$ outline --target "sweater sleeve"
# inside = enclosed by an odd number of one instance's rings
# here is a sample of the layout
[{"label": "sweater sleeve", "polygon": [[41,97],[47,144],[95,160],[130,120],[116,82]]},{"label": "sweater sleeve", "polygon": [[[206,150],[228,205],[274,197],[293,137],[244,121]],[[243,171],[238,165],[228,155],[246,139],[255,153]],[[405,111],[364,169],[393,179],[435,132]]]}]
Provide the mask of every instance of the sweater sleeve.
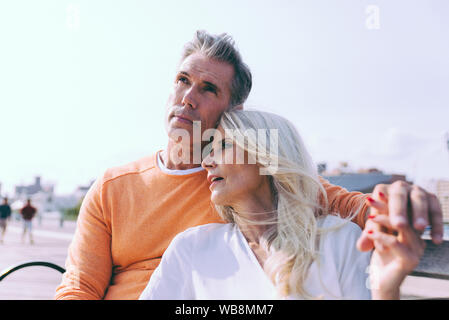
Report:
[{"label": "sweater sleeve", "polygon": [[55,299],[79,300],[84,299],[89,300],[102,299],[110,282],[112,271],[111,244],[111,233],[109,225],[105,218],[105,209],[102,200],[103,185],[102,183],[103,179],[99,179],[93,184],[82,203],[77,222],[77,227],[68,252],[68,256],[66,260],[66,271],[63,275],[61,284],[57,287],[56,292]]},{"label": "sweater sleeve", "polygon": [[360,192],[348,192],[345,188],[331,184],[325,179],[320,176],[320,180],[323,186],[326,191],[328,200],[328,213],[338,213],[342,218],[346,218],[354,215],[351,220],[353,222],[360,226],[363,229],[365,225],[368,206],[365,202],[365,200],[368,194],[364,194]]}]

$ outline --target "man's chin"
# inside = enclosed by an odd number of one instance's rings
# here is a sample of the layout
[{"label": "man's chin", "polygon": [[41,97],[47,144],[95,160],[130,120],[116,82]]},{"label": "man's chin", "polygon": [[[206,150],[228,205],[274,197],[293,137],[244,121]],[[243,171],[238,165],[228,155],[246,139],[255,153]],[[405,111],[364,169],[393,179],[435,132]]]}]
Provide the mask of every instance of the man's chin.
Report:
[{"label": "man's chin", "polygon": [[169,125],[167,128],[167,133],[169,138],[177,142],[181,142],[182,141],[191,143],[190,142],[190,141],[193,136],[192,126],[188,127],[189,126],[183,126]]}]

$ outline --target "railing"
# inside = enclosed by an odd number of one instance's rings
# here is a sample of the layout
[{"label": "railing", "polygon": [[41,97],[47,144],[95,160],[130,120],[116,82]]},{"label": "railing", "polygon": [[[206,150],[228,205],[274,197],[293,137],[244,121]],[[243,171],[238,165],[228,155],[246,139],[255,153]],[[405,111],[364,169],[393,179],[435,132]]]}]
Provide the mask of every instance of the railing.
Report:
[{"label": "railing", "polygon": [[[411,273],[412,276],[416,276],[432,278],[449,280],[449,241],[445,240],[442,244],[438,245],[433,244],[431,240],[425,240],[426,244],[426,248],[424,253],[417,268]],[[449,291],[448,296],[449,298]]]}]

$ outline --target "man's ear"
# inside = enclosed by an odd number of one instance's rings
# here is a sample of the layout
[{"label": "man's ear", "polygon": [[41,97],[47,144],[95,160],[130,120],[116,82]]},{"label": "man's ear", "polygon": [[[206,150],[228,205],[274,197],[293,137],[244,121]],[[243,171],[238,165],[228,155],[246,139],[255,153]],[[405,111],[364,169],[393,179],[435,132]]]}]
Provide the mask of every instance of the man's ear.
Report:
[{"label": "man's ear", "polygon": [[230,111],[241,110],[243,110],[243,104],[238,104],[240,105],[232,106],[230,109]]}]

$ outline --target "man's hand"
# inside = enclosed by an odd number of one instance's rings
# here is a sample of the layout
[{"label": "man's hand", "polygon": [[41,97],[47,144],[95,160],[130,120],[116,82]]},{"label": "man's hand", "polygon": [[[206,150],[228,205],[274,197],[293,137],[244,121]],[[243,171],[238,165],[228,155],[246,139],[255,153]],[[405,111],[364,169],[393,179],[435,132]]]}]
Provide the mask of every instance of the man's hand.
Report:
[{"label": "man's hand", "polygon": [[[382,201],[387,199],[389,221],[392,227],[397,230],[402,230],[411,226],[419,232],[423,232],[428,225],[431,225],[431,235],[432,239],[435,244],[441,244],[443,240],[443,217],[441,207],[436,196],[415,185],[411,185],[402,181],[397,181],[389,185],[381,184],[375,186],[372,196],[367,198],[368,203],[370,206],[370,214],[376,214],[378,210],[376,207],[376,201],[372,201],[373,198]],[[358,250],[367,251],[374,249],[374,242],[363,232],[357,243]],[[365,228],[379,228],[377,224],[373,225],[373,221],[367,220]]]}]

